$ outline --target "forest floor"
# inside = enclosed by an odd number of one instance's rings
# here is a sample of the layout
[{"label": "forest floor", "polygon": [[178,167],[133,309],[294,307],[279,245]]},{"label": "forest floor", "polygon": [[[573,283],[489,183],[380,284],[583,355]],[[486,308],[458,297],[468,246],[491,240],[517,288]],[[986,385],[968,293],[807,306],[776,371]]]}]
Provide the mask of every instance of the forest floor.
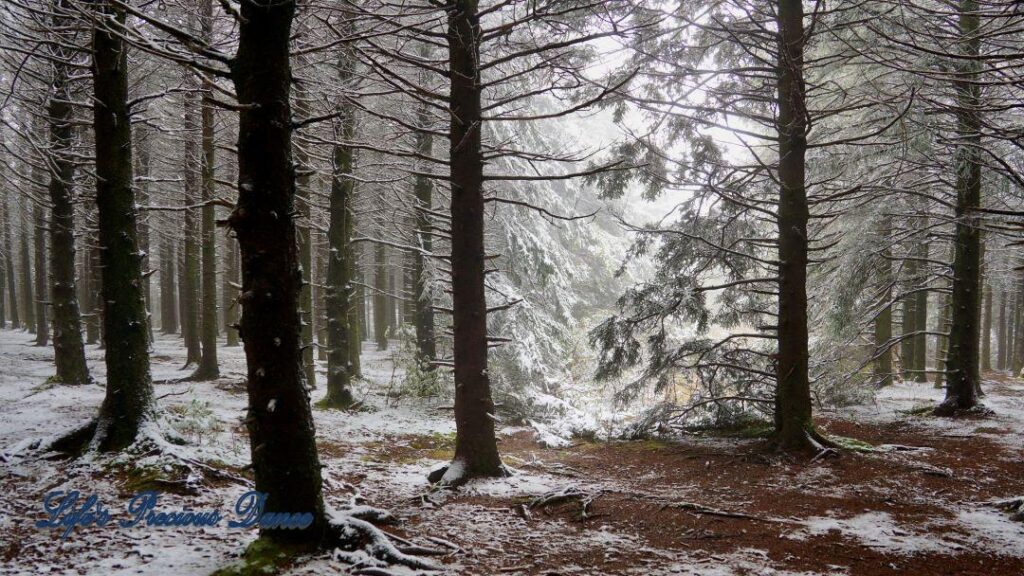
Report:
[{"label": "forest floor", "polygon": [[[828,435],[856,439],[861,450],[844,450],[836,457],[787,456],[772,451],[762,439],[708,433],[675,441],[576,441],[564,448],[542,448],[530,427],[501,427],[500,449],[513,477],[476,482],[456,491],[428,492],[427,471],[451,458],[454,435],[450,409],[433,401],[388,398],[401,376],[385,354],[367,351],[363,369],[368,378],[357,391],[369,409],[354,413],[314,409],[328,506],[345,507],[357,489],[368,504],[388,509],[401,520],[387,531],[419,544],[450,551],[434,559],[446,574],[475,575],[877,575],[1024,575],[1024,523],[1013,521],[990,502],[1024,494],[1024,382],[993,374],[985,386],[990,417],[935,419],[915,409],[932,405],[942,395],[929,384],[898,384],[879,393],[874,403],[823,413],[817,423]],[[239,348],[221,348],[222,378],[213,382],[182,382],[183,351],[175,338],[158,336],[152,362],[163,423],[191,441],[191,445],[136,457],[47,460],[27,456],[32,442],[74,427],[94,415],[104,393],[101,386],[64,387],[45,384],[52,371],[52,348],[32,346],[29,334],[4,330],[0,338],[0,574],[206,574],[233,563],[256,531],[226,528],[74,528],[64,540],[57,529],[37,529],[34,523],[45,518],[42,497],[53,489],[95,494],[117,517],[125,517],[128,498],[141,489],[161,488],[160,510],[231,510],[237,497],[252,487],[247,478],[248,440],[239,418],[245,410],[244,361]],[[352,574],[351,555],[325,554],[291,565],[287,574]],[[90,365],[102,381],[102,351],[89,346]],[[533,505],[539,497],[560,492],[568,498],[550,505]]]}]

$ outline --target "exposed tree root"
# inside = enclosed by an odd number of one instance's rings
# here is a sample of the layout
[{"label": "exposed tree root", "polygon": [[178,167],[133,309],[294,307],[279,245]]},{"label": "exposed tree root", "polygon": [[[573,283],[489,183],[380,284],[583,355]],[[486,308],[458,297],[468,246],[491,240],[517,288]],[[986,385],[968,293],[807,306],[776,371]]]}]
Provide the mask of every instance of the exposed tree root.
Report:
[{"label": "exposed tree root", "polygon": [[944,401],[935,407],[931,414],[938,417],[948,417],[952,418],[963,417],[988,417],[996,414],[993,410],[979,403],[969,407],[962,407],[955,401]]},{"label": "exposed tree root", "polygon": [[601,495],[604,491],[590,492],[586,492],[582,491],[577,488],[571,486],[558,490],[549,492],[541,495],[530,502],[528,506],[524,506],[521,513],[529,520],[529,510],[534,509],[543,509],[551,506],[555,506],[569,502],[578,502],[580,505],[580,520],[582,521],[594,517],[589,512],[590,507],[593,503],[595,499]]},{"label": "exposed tree root", "polygon": [[1013,520],[1024,521],[1024,496],[995,501],[990,503],[1000,509],[1010,513]]},{"label": "exposed tree root", "polygon": [[500,465],[495,473],[490,473],[485,471],[471,470],[460,460],[455,460],[451,463],[433,470],[428,474],[428,482],[433,485],[435,489],[455,488],[463,485],[474,478],[483,478],[508,477],[513,475],[513,471],[505,465]]}]

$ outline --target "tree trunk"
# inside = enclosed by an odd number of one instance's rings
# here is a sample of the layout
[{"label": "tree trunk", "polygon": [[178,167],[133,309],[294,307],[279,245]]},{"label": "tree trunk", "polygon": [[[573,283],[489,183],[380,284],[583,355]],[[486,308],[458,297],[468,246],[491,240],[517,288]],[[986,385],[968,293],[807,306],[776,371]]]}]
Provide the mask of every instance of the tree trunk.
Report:
[{"label": "tree trunk", "polygon": [[917,300],[916,295],[912,292],[917,286],[918,266],[913,254],[911,253],[904,263],[905,282],[907,293],[901,298],[902,308],[901,331],[901,376],[904,381],[912,380],[916,357],[916,350],[917,338],[911,335],[917,331]]},{"label": "tree trunk", "polygon": [[240,106],[238,143],[239,197],[228,223],[237,234],[242,256],[242,314],[240,334],[247,359],[248,425],[256,490],[267,494],[264,512],[312,513],[314,523],[306,530],[261,530],[261,536],[280,541],[320,544],[327,524],[322,496],[320,466],[315,444],[314,425],[304,378],[300,345],[301,322],[298,308],[302,284],[294,219],[295,185],[291,151],[291,137],[289,35],[296,4],[290,0],[255,0],[241,4],[238,51],[231,71]]},{"label": "tree trunk", "polygon": [[[980,106],[980,86],[973,81],[978,66],[974,59],[961,64],[964,73],[955,83],[957,98],[957,129],[961,142],[957,149],[956,172],[957,200],[955,210],[956,219],[955,254],[953,268],[952,311],[947,368],[946,399],[935,409],[938,415],[947,415],[977,406],[980,381],[979,365],[980,255],[980,242],[981,152],[980,119],[977,112]],[[979,40],[977,35],[979,20],[976,0],[960,0],[959,24],[961,39],[961,50],[965,56],[976,58],[979,52]]]},{"label": "tree trunk", "polygon": [[997,350],[996,354],[997,362],[997,370],[1004,371],[1006,368],[1007,319],[1007,299],[1008,295],[1006,289],[999,289],[999,313],[997,333]]},{"label": "tree trunk", "polygon": [[237,319],[237,313],[236,302],[238,291],[236,286],[239,280],[239,266],[236,241],[231,237],[227,235],[224,246],[227,262],[222,291],[222,306],[223,320],[226,336],[226,346],[231,347],[238,346]]},{"label": "tree trunk", "polygon": [[[949,338],[947,337],[937,337],[936,342],[936,353],[935,357],[936,375],[934,383],[935,388],[944,388],[947,368],[946,362]],[[948,332],[950,319],[950,299],[947,295],[942,295],[939,305],[939,320],[937,331],[942,332]]]},{"label": "tree trunk", "polygon": [[31,333],[35,333],[36,329],[35,306],[35,299],[33,295],[32,272],[32,267],[30,247],[31,228],[29,214],[27,206],[28,198],[23,198],[21,205],[21,225],[20,229],[21,243],[20,250],[21,258],[21,282],[20,291],[22,295],[22,308],[25,327]]},{"label": "tree trunk", "polygon": [[[51,207],[50,238],[50,261],[55,381],[64,384],[84,384],[91,381],[85,357],[75,275],[74,212],[72,188],[75,166],[69,154],[73,141],[71,94],[68,88],[68,69],[64,62],[71,55],[62,53],[67,49],[62,46],[55,46],[52,85],[48,106],[51,170],[48,190]],[[54,16],[55,29],[61,29],[68,24],[63,17]],[[64,0],[56,0],[55,14],[65,10]]]},{"label": "tree trunk", "polygon": [[377,349],[382,351],[387,349],[388,341],[387,327],[388,323],[388,313],[386,247],[378,242],[374,247],[375,259],[375,274],[373,303],[374,333],[377,345]]},{"label": "tree trunk", "polygon": [[0,224],[3,228],[4,265],[6,272],[6,278],[7,292],[12,329],[19,329],[21,325],[17,295],[18,295],[16,273],[13,256],[14,246],[11,239],[11,231],[10,208],[8,202],[7,187],[2,185],[3,195],[0,199],[2,212]]},{"label": "tree trunk", "polygon": [[35,288],[35,309],[36,333],[35,346],[46,346],[49,342],[48,312],[46,295],[48,291],[47,285],[46,246],[46,222],[45,209],[38,201],[33,208],[33,217],[35,225],[34,244],[34,260],[36,265],[34,270]]},{"label": "tree trunk", "polygon": [[[139,204],[144,206],[149,204],[149,181],[151,174],[151,133],[143,124],[137,128],[137,144],[136,149],[137,173],[135,177]],[[139,243],[142,254],[143,290],[147,314],[150,319],[148,323],[149,335],[151,342],[153,337],[152,306],[152,296],[150,276],[150,240],[149,211],[140,213],[138,222],[139,232]]]},{"label": "tree trunk", "polygon": [[[203,205],[201,212],[201,279],[202,301],[201,324],[201,355],[198,366],[191,378],[197,380],[211,380],[219,377],[219,369],[217,353],[218,335],[216,249],[215,224],[215,207],[212,202],[215,195],[215,167],[214,110],[206,95],[212,95],[213,87],[211,81],[203,80],[203,97],[201,107],[201,190]],[[212,39],[213,11],[212,0],[203,0],[201,7],[202,11],[201,26],[203,39]]]},{"label": "tree trunk", "polygon": [[984,290],[983,319],[983,323],[981,341],[981,371],[988,372],[992,371],[991,352],[991,338],[992,328],[993,298],[991,284],[986,282]]},{"label": "tree trunk", "polygon": [[128,70],[127,47],[118,32],[125,27],[125,12],[104,1],[97,9],[103,13],[100,22],[112,20],[117,33],[100,26],[93,29],[93,51],[94,115],[99,239],[102,268],[103,336],[106,348],[107,385],[92,445],[102,451],[120,450],[134,442],[144,423],[152,417],[154,406],[148,351],[147,321],[143,292],[141,257],[138,246],[136,205],[132,184],[132,150],[128,95]]},{"label": "tree trunk", "polygon": [[195,209],[191,207],[198,204],[201,196],[202,163],[197,137],[201,130],[200,123],[197,119],[198,104],[194,78],[191,72],[185,71],[185,82],[191,89],[184,94],[184,193],[186,209],[184,213],[183,248],[183,260],[180,272],[182,279],[179,289],[179,298],[182,304],[179,313],[182,332],[186,348],[186,366],[199,363],[202,355],[201,344],[200,266],[197,240],[199,229]]},{"label": "tree trunk", "polygon": [[160,276],[161,282],[161,331],[165,334],[174,334],[179,330],[178,320],[178,298],[176,290],[176,283],[177,275],[176,268],[177,258],[175,252],[175,243],[166,237],[161,240]]},{"label": "tree trunk", "polygon": [[86,344],[98,344],[103,347],[100,337],[103,313],[102,290],[102,268],[98,229],[90,233],[91,243],[87,255],[89,274],[87,281],[90,285],[89,294],[91,299],[87,304],[90,309],[86,319]]},{"label": "tree trunk", "polygon": [[[432,369],[436,356],[435,330],[431,284],[425,265],[425,257],[432,252],[431,222],[427,211],[432,210],[432,200],[433,184],[430,178],[421,175],[416,177],[414,188],[416,204],[415,222],[416,244],[417,250],[413,252],[412,265],[413,292],[410,296],[414,303],[413,314],[417,346],[417,360],[422,369]],[[416,133],[416,151],[423,156],[431,156],[433,149],[433,136],[428,130],[429,115],[426,107],[421,107],[418,116],[419,125],[423,130]]]},{"label": "tree trunk", "polygon": [[[924,289],[927,285],[927,261],[929,250],[927,241],[923,236],[919,241],[916,251],[916,257],[920,259],[917,269],[919,273],[917,283],[920,290],[915,296],[915,319],[914,324],[916,331],[921,332],[914,337],[914,349],[913,378],[916,382],[927,382],[927,337],[926,333],[928,321],[928,291]],[[928,228],[927,217],[921,223],[922,236]]]},{"label": "tree trunk", "polygon": [[808,371],[808,342],[806,285],[808,208],[805,186],[805,162],[807,121],[804,97],[803,62],[804,29],[802,4],[800,0],[780,0],[777,18],[780,32],[778,83],[779,180],[781,185],[778,209],[779,278],[777,380],[775,411],[776,439],[781,448],[797,449],[815,445]]},{"label": "tree trunk", "polygon": [[[325,285],[327,340],[327,394],[325,402],[328,406],[346,408],[352,405],[351,380],[355,377],[352,340],[358,341],[358,328],[354,320],[355,292],[354,263],[355,251],[351,241],[354,230],[354,151],[347,143],[352,141],[355,135],[354,107],[345,101],[343,113],[335,124],[335,142],[333,150],[333,167],[329,208],[328,257]],[[340,51],[338,63],[338,78],[340,86],[349,86],[353,79],[356,59],[350,48],[345,47]],[[358,352],[354,360],[358,363]]]},{"label": "tree trunk", "polygon": [[[303,145],[295,141],[297,207],[299,216],[298,239],[300,265],[303,276],[303,282],[300,298],[300,311],[303,323],[301,337],[303,367],[308,385],[312,388],[316,388],[315,366],[313,344],[316,320],[314,316],[313,295],[313,261],[310,178],[311,170],[309,157]],[[301,121],[309,116],[307,95],[301,84],[296,86],[294,97],[296,121]]]},{"label": "tree trunk", "polygon": [[874,338],[876,359],[874,365],[875,376],[878,388],[888,386],[893,384],[891,343],[892,335],[892,308],[889,302],[892,296],[892,272],[891,251],[889,247],[891,228],[891,221],[886,217],[881,227],[881,241],[885,246],[878,261],[877,268],[882,291],[879,298],[885,307],[877,313],[874,323]]},{"label": "tree trunk", "polygon": [[479,60],[481,32],[476,0],[449,0],[447,41],[449,52],[451,121],[449,130],[452,228],[451,253],[452,276],[456,443],[454,459],[438,480],[446,484],[459,484],[472,477],[499,476],[505,473],[497,448],[493,416],[495,411],[491,394],[488,367],[487,312],[485,280],[484,211],[481,94]]}]

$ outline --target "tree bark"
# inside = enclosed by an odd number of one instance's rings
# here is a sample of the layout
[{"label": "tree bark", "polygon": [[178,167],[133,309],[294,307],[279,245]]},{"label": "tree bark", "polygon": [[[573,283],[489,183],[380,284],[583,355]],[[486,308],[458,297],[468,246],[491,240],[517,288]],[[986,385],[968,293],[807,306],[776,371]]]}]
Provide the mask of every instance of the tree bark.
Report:
[{"label": "tree bark", "polygon": [[165,236],[161,241],[160,273],[161,287],[161,331],[165,334],[175,334],[178,330],[178,298],[176,290],[176,283],[177,275],[176,268],[177,258],[175,252],[175,243]]},{"label": "tree bark", "polygon": [[472,477],[499,476],[505,473],[497,448],[493,417],[495,410],[491,394],[488,368],[487,307],[485,289],[484,203],[482,142],[481,81],[479,66],[481,31],[476,0],[449,0],[447,41],[449,52],[451,121],[449,130],[452,234],[451,247],[455,397],[456,443],[454,459],[438,480],[446,484],[458,484]]},{"label": "tree bark", "polygon": [[983,319],[983,323],[981,341],[981,371],[988,372],[992,370],[991,353],[993,299],[992,289],[990,283],[986,282],[984,290]]},{"label": "tree bark", "polygon": [[308,393],[305,386],[300,345],[301,322],[298,308],[302,284],[294,222],[295,176],[291,155],[292,121],[290,107],[291,75],[289,57],[289,36],[296,5],[293,0],[255,0],[241,4],[238,50],[231,71],[240,106],[238,145],[239,185],[238,203],[228,220],[239,241],[242,263],[242,314],[240,336],[244,344],[248,373],[248,426],[256,491],[267,493],[265,512],[312,513],[314,523],[305,530],[261,530],[261,537],[304,544],[320,544],[327,525],[321,489],[322,483]]},{"label": "tree bark", "polygon": [[[960,141],[955,164],[957,197],[956,208],[955,254],[953,268],[952,310],[947,368],[946,399],[935,409],[938,415],[947,415],[977,406],[980,381],[979,351],[980,269],[980,245],[981,151],[980,119],[977,114],[981,103],[980,86],[974,82],[977,70],[977,61],[971,60],[962,64],[963,72],[955,83],[957,98],[957,130]],[[969,57],[978,57],[980,43],[978,36],[979,18],[976,0],[960,0],[959,11],[960,44],[962,53]]]},{"label": "tree bark", "polygon": [[[351,381],[354,377],[352,340],[358,340],[358,328],[354,322],[354,248],[351,241],[354,230],[354,151],[347,143],[352,141],[355,135],[354,105],[344,101],[342,114],[335,124],[335,143],[333,149],[333,166],[329,209],[328,256],[325,290],[327,337],[327,393],[325,404],[332,407],[346,408],[352,405]],[[340,50],[338,65],[338,78],[340,86],[348,86],[353,80],[356,57],[349,47]]]},{"label": "tree bark", "polygon": [[[927,374],[927,344],[928,338],[926,334],[928,321],[928,291],[924,289],[927,284],[927,261],[929,250],[926,238],[922,237],[919,242],[916,249],[916,257],[920,259],[918,266],[918,279],[917,283],[920,291],[915,294],[915,319],[914,324],[916,331],[920,333],[915,336],[913,348],[914,352],[913,375],[914,381],[923,383],[928,381]],[[922,236],[928,228],[927,217],[921,223]]]},{"label": "tree bark", "polygon": [[[107,384],[92,445],[102,451],[121,450],[134,442],[141,428],[152,417],[154,406],[148,351],[147,319],[142,285],[142,258],[138,246],[136,204],[132,184],[132,153],[131,128],[128,101],[128,71],[127,48],[119,34],[100,24],[93,29],[93,48],[94,120],[96,159],[98,224],[101,263],[103,315]],[[125,27],[125,12],[104,1],[97,8],[101,13],[100,23],[111,20],[118,31]]]},{"label": "tree bark", "polygon": [[906,276],[905,284],[907,292],[901,299],[902,308],[901,329],[901,376],[904,381],[912,380],[914,375],[917,338],[911,335],[917,331],[917,297],[912,291],[917,287],[918,265],[912,252],[904,264],[904,272]]},{"label": "tree bark", "polygon": [[378,242],[374,247],[375,261],[375,271],[373,303],[374,333],[377,345],[377,349],[382,351],[387,349],[388,341],[387,329],[388,325],[387,270],[386,257],[386,247]]},{"label": "tree bark", "polygon": [[239,266],[237,250],[237,245],[233,237],[227,235],[224,246],[227,262],[222,291],[222,306],[223,320],[226,336],[226,346],[231,347],[238,346],[236,296],[238,292],[237,287],[239,280]]},{"label": "tree bark", "polygon": [[[300,298],[300,310],[303,323],[301,335],[303,366],[307,382],[311,388],[316,386],[315,368],[313,344],[316,321],[313,302],[313,261],[310,177],[309,157],[304,146],[296,142],[295,147],[296,168],[298,173],[296,177],[297,203],[299,217],[298,234],[299,257],[303,278],[303,283]],[[301,85],[295,87],[295,119],[301,121],[309,116],[307,95]]]},{"label": "tree bark", "polygon": [[181,278],[179,289],[179,298],[182,304],[179,313],[181,328],[186,348],[186,366],[199,363],[202,357],[201,340],[200,268],[198,239],[199,233],[195,205],[199,203],[201,195],[202,164],[200,148],[197,144],[201,136],[201,125],[197,118],[198,107],[195,80],[192,72],[184,71],[185,82],[191,89],[184,93],[184,192],[185,202],[183,239],[182,266],[179,271]]},{"label": "tree bark", "polygon": [[877,265],[878,275],[882,290],[879,298],[885,307],[875,316],[874,329],[875,353],[877,357],[874,364],[875,376],[878,388],[892,385],[893,381],[892,364],[892,346],[890,342],[892,338],[892,306],[888,304],[892,296],[892,272],[891,251],[889,247],[891,228],[891,221],[886,217],[881,226],[881,241],[885,246],[880,255]]},{"label": "tree bark", "polygon": [[48,291],[47,282],[46,247],[46,209],[38,202],[34,204],[33,217],[35,229],[34,240],[34,260],[36,265],[34,271],[35,286],[34,290],[36,297],[34,303],[35,307],[36,335],[35,346],[46,346],[49,342],[48,312],[46,295]]},{"label": "tree bark", "polygon": [[[432,209],[432,200],[433,184],[430,178],[421,175],[416,177],[414,189],[416,203],[415,226],[416,242],[418,250],[413,252],[412,267],[413,290],[410,297],[413,301],[413,315],[415,326],[417,349],[417,360],[422,369],[432,369],[436,356],[435,330],[431,284],[425,264],[425,257],[432,252],[431,222],[427,211]],[[423,156],[431,156],[433,148],[433,135],[426,130],[429,120],[428,110],[424,107],[420,107],[418,115],[419,126],[424,129],[416,133],[416,151]]]},{"label": "tree bark", "polygon": [[[195,380],[211,380],[219,377],[219,368],[217,352],[218,337],[217,288],[215,220],[215,207],[212,202],[215,195],[215,170],[214,109],[207,96],[212,96],[213,88],[212,82],[204,79],[201,109],[201,192],[203,204],[201,211],[201,280],[202,300],[201,323],[201,355],[198,366],[191,378]],[[201,4],[201,36],[208,41],[212,38],[213,12],[213,0],[203,0]]]},{"label": "tree bark", "polygon": [[1007,291],[1004,289],[999,289],[999,312],[997,332],[997,349],[996,354],[997,362],[996,369],[1003,372],[1006,368],[1007,319]]},{"label": "tree bark", "polygon": [[20,244],[21,266],[21,282],[20,291],[22,295],[22,308],[25,327],[31,333],[35,333],[36,329],[35,306],[35,298],[33,294],[32,273],[32,265],[30,247],[30,236],[31,238],[29,212],[27,206],[29,200],[25,197],[21,204],[21,240]]},{"label": "tree bark", "polygon": [[11,231],[10,208],[8,202],[7,186],[2,186],[3,195],[0,199],[2,211],[0,224],[3,228],[4,266],[5,264],[7,292],[12,329],[17,329],[21,327],[21,321],[18,306],[18,295],[16,273],[13,256],[14,248],[11,238]]},{"label": "tree bark", "polygon": [[[70,154],[73,141],[71,94],[68,85],[68,68],[64,63],[70,56],[62,45],[56,45],[52,50],[55,60],[48,109],[50,140],[51,169],[48,189],[51,206],[50,239],[50,253],[51,295],[55,373],[54,381],[65,384],[84,384],[91,381],[85,356],[75,274],[74,209],[72,189],[75,166]],[[66,10],[65,0],[55,0],[54,21],[55,29],[62,30],[68,24],[60,14]]]},{"label": "tree bark", "polygon": [[801,0],[780,0],[777,14],[780,40],[778,72],[778,110],[779,158],[778,176],[781,183],[778,210],[779,276],[777,383],[775,406],[776,441],[783,449],[801,449],[815,444],[808,370],[807,285],[807,226],[809,215],[805,185],[805,164],[807,123],[803,71],[804,32]]}]

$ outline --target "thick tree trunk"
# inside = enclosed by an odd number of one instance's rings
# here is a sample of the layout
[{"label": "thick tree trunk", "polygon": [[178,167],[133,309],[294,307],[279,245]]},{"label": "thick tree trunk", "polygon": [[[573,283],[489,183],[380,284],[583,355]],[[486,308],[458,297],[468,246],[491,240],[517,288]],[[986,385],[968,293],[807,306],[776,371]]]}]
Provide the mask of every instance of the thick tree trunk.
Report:
[{"label": "thick tree trunk", "polygon": [[[149,204],[149,181],[151,174],[151,134],[145,126],[137,127],[136,164],[136,170],[135,179],[137,191],[138,203],[144,206]],[[143,255],[142,261],[143,279],[143,292],[147,313],[149,319],[148,326],[150,340],[153,340],[152,297],[150,274],[150,241],[149,210],[140,213],[137,224],[139,231],[139,242],[140,250]]]},{"label": "thick tree trunk", "polygon": [[806,284],[807,270],[807,226],[809,215],[805,186],[805,165],[807,118],[804,98],[803,61],[804,32],[801,0],[779,0],[778,17],[780,36],[778,79],[779,180],[781,185],[778,209],[779,281],[777,380],[775,407],[776,438],[780,447],[787,449],[804,448],[815,444],[808,370],[808,341]]},{"label": "thick tree trunk", "polygon": [[[102,267],[103,337],[105,342],[107,375],[106,395],[100,409],[93,445],[101,451],[121,450],[134,442],[144,423],[152,417],[154,406],[148,351],[147,319],[142,285],[142,258],[139,252],[136,219],[136,204],[132,186],[132,150],[128,96],[128,71],[127,48],[119,34],[97,26],[93,31],[93,55],[94,111],[99,239]],[[125,27],[125,12],[103,2],[98,9],[104,14],[100,21],[113,20],[119,30]]]},{"label": "thick tree trunk", "polygon": [[[57,46],[54,50],[58,63],[53,66],[52,90],[48,105],[50,140],[51,170],[48,190],[51,206],[50,238],[51,242],[50,252],[51,294],[55,372],[54,381],[66,384],[84,384],[91,381],[85,357],[75,275],[74,210],[72,191],[75,166],[69,154],[73,139],[71,96],[68,87],[68,69],[62,62],[71,55],[61,53],[65,48]],[[66,25],[63,18],[55,16],[55,24],[58,29]],[[57,0],[55,14],[64,9],[62,0]]]},{"label": "thick tree trunk", "polygon": [[455,396],[456,443],[454,459],[438,480],[447,484],[458,484],[472,477],[504,475],[505,471],[498,453],[493,419],[495,410],[491,394],[488,367],[487,308],[485,289],[484,205],[482,140],[481,87],[479,64],[481,32],[476,0],[448,0],[448,41],[449,53],[451,122],[449,133],[451,178],[453,337]]},{"label": "thick tree trunk", "polygon": [[[947,368],[946,398],[936,409],[936,414],[947,415],[977,406],[980,381],[979,351],[980,269],[980,244],[981,152],[980,121],[978,114],[980,103],[980,87],[972,81],[977,69],[976,61],[972,60],[963,64],[965,74],[956,81],[957,102],[957,129],[961,142],[958,147],[955,165],[957,194],[956,209],[955,254],[953,268],[952,310]],[[960,0],[959,22],[962,52],[969,57],[977,57],[979,50],[978,28],[979,20],[976,0]]]},{"label": "thick tree trunk", "polygon": [[246,422],[250,437],[255,489],[267,494],[264,512],[312,513],[314,523],[305,530],[261,530],[262,536],[281,541],[320,544],[327,525],[322,496],[320,466],[316,449],[313,420],[304,378],[300,345],[301,323],[298,306],[302,285],[294,219],[295,185],[291,149],[289,34],[296,6],[293,0],[255,0],[241,4],[238,51],[231,70],[240,106],[238,146],[239,200],[229,219],[241,249],[243,282],[241,332],[248,367],[248,411]]},{"label": "thick tree trunk", "polygon": [[[197,380],[211,380],[219,377],[219,369],[217,351],[218,337],[217,289],[215,218],[215,207],[213,203],[215,192],[215,169],[214,108],[205,95],[212,95],[213,87],[211,82],[203,81],[203,96],[201,107],[201,192],[203,204],[201,211],[201,281],[202,299],[201,322],[201,355],[198,366],[191,378]],[[213,0],[202,0],[202,36],[207,39],[212,38]]]}]

